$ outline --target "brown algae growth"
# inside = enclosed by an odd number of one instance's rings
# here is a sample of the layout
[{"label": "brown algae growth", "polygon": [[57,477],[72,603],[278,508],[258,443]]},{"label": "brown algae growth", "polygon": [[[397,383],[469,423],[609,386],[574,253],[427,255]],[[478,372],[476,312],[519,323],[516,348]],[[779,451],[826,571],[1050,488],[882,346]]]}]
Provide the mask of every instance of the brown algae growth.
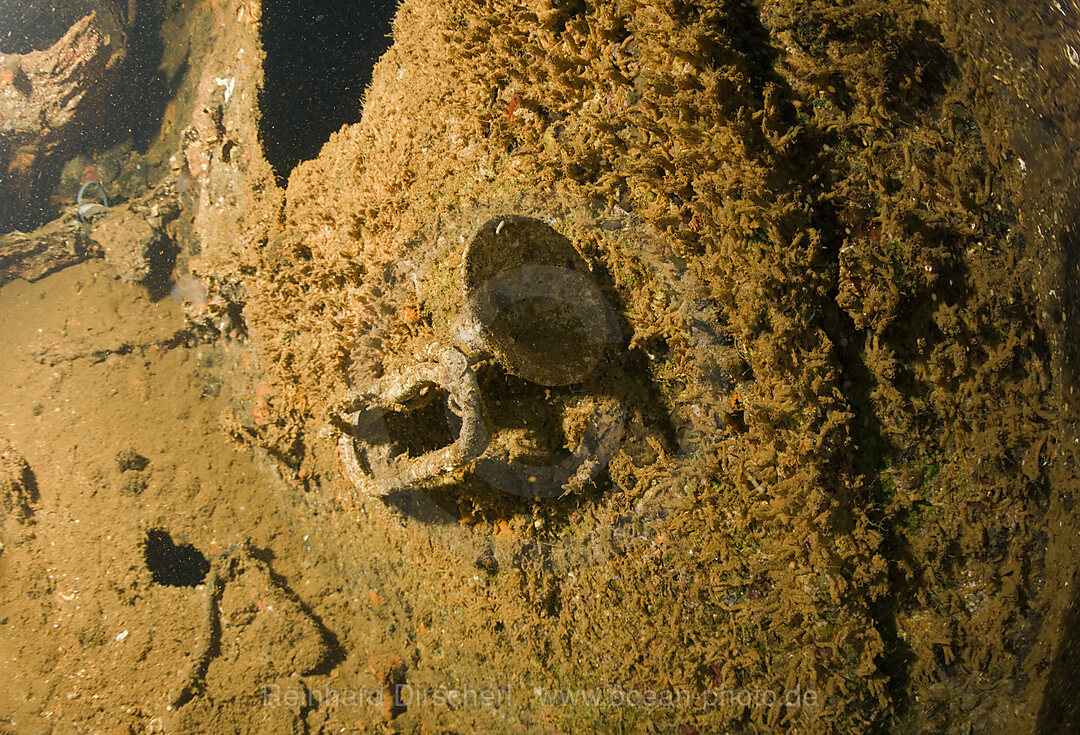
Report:
[{"label": "brown algae growth", "polygon": [[[246,544],[205,604],[244,620],[273,621],[264,599],[287,588],[267,570],[287,568],[313,653],[272,681],[279,691],[509,691],[496,706],[442,706],[433,698],[352,708],[311,701],[295,710],[260,708],[244,676],[215,695],[232,670],[201,647],[176,714],[184,724],[270,712],[279,731],[520,732],[1059,732],[1076,725],[1065,682],[1075,669],[1078,452],[1076,380],[1078,78],[1074,8],[1048,14],[1007,4],[787,0],[713,3],[405,0],[394,22],[394,44],[377,65],[357,124],[344,126],[280,188],[253,147],[227,148],[203,118],[209,167],[199,182],[200,277],[242,311],[243,362],[260,375],[222,421],[231,437],[264,450],[287,483],[281,511],[304,535],[276,560]],[[547,298],[507,276],[542,265],[590,284],[578,311],[553,282],[536,277]],[[243,142],[259,111],[227,104],[222,125]],[[266,672],[229,644],[238,672]],[[557,692],[601,692],[594,704],[560,697]]]},{"label": "brown algae growth", "polygon": [[[643,727],[646,720],[698,732],[779,727],[827,732],[898,722],[930,722],[936,730],[1034,727],[1042,696],[1042,671],[1056,648],[1074,526],[1071,492],[1077,487],[1071,373],[1060,310],[1037,270],[1061,268],[1056,242],[1073,225],[1060,222],[1036,237],[1020,164],[1000,141],[1011,134],[1006,109],[1018,91],[997,82],[966,36],[980,12],[962,5],[771,3],[714,7],[639,2],[461,6],[406,2],[396,20],[394,46],[378,65],[360,124],[344,128],[289,180],[283,245],[251,286],[250,322],[277,385],[275,423],[304,432],[325,494],[340,488],[330,443],[313,438],[328,417],[287,410],[289,392],[328,398],[369,382],[434,341],[459,292],[450,287],[463,243],[490,217],[504,213],[543,219],[582,253],[619,316],[627,350],[602,366],[612,392],[631,409],[624,442],[593,489],[556,504],[506,508],[463,478],[441,507],[483,536],[509,525],[512,542],[481,602],[467,602],[472,622],[453,625],[475,647],[456,658],[455,677],[485,659],[494,676],[571,688],[612,681],[625,688],[814,690],[818,706],[796,710],[732,705],[707,711],[529,708],[561,729]],[[589,539],[596,553],[573,572],[520,556],[546,540]],[[420,650],[409,671],[448,670]],[[412,549],[426,529],[408,524],[401,541]],[[370,504],[345,492],[339,502],[355,513]],[[633,543],[613,539],[611,530],[640,529]],[[418,593],[404,585],[395,592],[406,609]]]}]

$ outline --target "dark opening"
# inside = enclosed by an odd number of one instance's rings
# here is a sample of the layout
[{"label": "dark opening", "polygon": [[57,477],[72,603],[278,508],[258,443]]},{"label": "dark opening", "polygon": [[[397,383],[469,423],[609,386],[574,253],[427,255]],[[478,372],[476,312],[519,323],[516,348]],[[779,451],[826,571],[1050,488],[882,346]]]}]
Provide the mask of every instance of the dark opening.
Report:
[{"label": "dark opening", "polygon": [[186,67],[186,63],[172,80],[166,77],[160,68],[164,47],[161,31],[166,15],[166,4],[144,0],[137,0],[135,14],[125,27],[126,53],[115,86],[109,90],[109,97],[99,130],[92,131],[91,145],[98,150],[103,150],[129,140],[140,152],[146,152],[160,130],[165,108],[169,101],[174,98]]},{"label": "dark opening", "polygon": [[[160,34],[166,4],[147,0],[139,0],[130,7],[136,14],[121,27],[128,7],[124,2],[124,12],[107,13],[90,0],[62,0],[54,3],[0,3],[0,54],[17,53],[46,49],[62,37],[72,23],[97,8],[100,28],[114,39],[114,49],[123,51],[122,62],[83,90],[76,117],[83,122],[66,126],[39,158],[22,183],[0,176],[0,232],[33,230],[61,214],[58,205],[49,199],[59,179],[64,163],[77,154],[93,155],[128,141],[138,151],[145,152],[159,130],[165,106],[174,95],[182,73],[172,80],[166,79],[159,68],[163,46]],[[116,182],[104,182],[115,204],[124,200],[133,192],[116,190]]]},{"label": "dark opening", "polygon": [[452,444],[456,439],[455,432],[460,430],[460,421],[455,422],[459,426],[451,426],[447,405],[447,395],[445,391],[435,389],[425,396],[426,401],[413,407],[409,411],[387,412],[385,417],[388,434],[398,448],[408,453],[409,457],[416,457]]},{"label": "dark opening", "polygon": [[47,48],[61,38],[73,22],[92,10],[91,3],[86,0],[61,0],[52,3],[30,2],[10,2],[0,3],[0,54],[22,54]]},{"label": "dark opening", "polygon": [[147,536],[144,546],[144,551],[147,568],[151,571],[154,582],[164,585],[194,587],[202,582],[209,571],[210,564],[203,554],[190,544],[176,545],[170,535],[164,530],[154,529],[147,532]]},{"label": "dark opening", "polygon": [[151,300],[156,302],[169,295],[174,285],[173,278],[173,272],[179,250],[178,245],[172,240],[166,237],[161,237],[151,248],[147,256],[148,274],[144,282]]},{"label": "dark opening", "polygon": [[364,3],[341,3],[334,0],[266,0],[263,6],[261,36],[266,55],[263,86],[259,100],[261,113],[260,134],[265,155],[282,186],[298,161],[315,158],[332,133],[360,119],[362,94],[370,82],[374,64],[390,45],[391,22],[397,7],[397,0],[374,0]]}]

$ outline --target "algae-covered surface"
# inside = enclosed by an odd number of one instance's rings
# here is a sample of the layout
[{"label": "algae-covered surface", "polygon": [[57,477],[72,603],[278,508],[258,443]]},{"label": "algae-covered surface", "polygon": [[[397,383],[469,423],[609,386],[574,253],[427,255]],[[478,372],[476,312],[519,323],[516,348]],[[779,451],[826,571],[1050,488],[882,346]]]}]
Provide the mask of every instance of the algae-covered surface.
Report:
[{"label": "algae-covered surface", "polygon": [[[0,708],[12,732],[124,732],[799,732],[1069,732],[1078,725],[1069,679],[1077,670],[1079,432],[1076,399],[1080,279],[1076,169],[1080,27],[1075,6],[953,2],[460,2],[405,0],[393,21],[393,41],[346,124],[280,188],[259,147],[260,30],[269,6],[217,1],[170,17],[163,27],[202,39],[164,56],[189,64],[154,151],[183,151],[186,206],[176,229],[178,306],[116,281],[95,261],[0,290],[11,353],[3,402],[3,677]],[[462,327],[488,274],[516,266],[528,232],[546,261],[587,279],[607,330],[598,349],[576,351],[593,326],[561,329],[571,297],[536,269],[526,298],[482,329],[475,373],[492,452],[385,495],[350,458],[365,445],[355,412],[405,375],[421,375],[449,346],[476,347]],[[454,441],[465,409],[443,395],[414,406],[417,390],[388,409],[382,429],[414,456]],[[577,446],[599,458],[572,482],[541,487],[548,468],[570,462]],[[221,60],[234,64],[236,88],[221,78]]]}]

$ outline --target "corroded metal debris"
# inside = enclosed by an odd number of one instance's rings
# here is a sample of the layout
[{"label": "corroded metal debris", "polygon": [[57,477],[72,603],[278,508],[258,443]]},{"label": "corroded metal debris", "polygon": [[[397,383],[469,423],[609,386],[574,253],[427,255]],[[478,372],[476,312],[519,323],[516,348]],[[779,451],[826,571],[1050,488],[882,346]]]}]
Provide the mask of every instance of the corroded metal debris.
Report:
[{"label": "corroded metal debris", "polygon": [[[403,370],[383,378],[373,390],[348,396],[342,408],[351,431],[339,440],[339,454],[346,478],[364,494],[379,495],[459,478],[471,467],[483,479],[505,491],[532,496],[569,491],[589,481],[608,462],[624,412],[621,405],[597,398],[590,419],[567,457],[549,467],[519,467],[488,424],[476,368],[492,361],[517,378],[543,386],[565,386],[585,382],[602,361],[605,349],[619,340],[613,312],[592,280],[586,264],[570,242],[545,223],[528,217],[504,216],[487,221],[465,249],[461,279],[467,299],[435,361],[424,358]],[[449,444],[412,456],[391,438],[385,419],[387,412],[413,413],[437,399],[444,401],[457,435]]]}]

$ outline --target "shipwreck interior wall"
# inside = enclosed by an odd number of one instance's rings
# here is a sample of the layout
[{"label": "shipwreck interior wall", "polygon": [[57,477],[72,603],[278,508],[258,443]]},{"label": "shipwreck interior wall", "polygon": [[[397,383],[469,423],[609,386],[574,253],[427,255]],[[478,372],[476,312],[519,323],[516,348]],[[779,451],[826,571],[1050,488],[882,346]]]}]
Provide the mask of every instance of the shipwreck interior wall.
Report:
[{"label": "shipwreck interior wall", "polygon": [[[34,404],[0,395],[10,437],[0,441],[0,571],[20,593],[1,602],[8,643],[24,654],[13,680],[60,684],[0,687],[0,712],[42,727],[54,715],[92,730],[121,719],[133,729],[450,732],[1049,732],[1076,719],[1063,687],[1045,683],[1075,667],[1080,408],[1077,404],[1077,127],[1080,116],[1080,33],[1074,5],[1049,11],[1007,2],[766,0],[762,2],[427,0],[372,3],[133,0],[129,3],[57,3],[56,17],[2,8],[12,35],[0,38],[0,110],[16,122],[0,138],[0,305],[15,315],[6,381],[34,387]],[[451,707],[387,695],[406,685],[414,691],[512,691],[497,706]],[[267,706],[267,691],[374,692],[378,703]],[[40,94],[55,59],[72,61],[65,88],[89,91],[72,116]],[[610,697],[689,691],[691,703],[630,708]],[[32,102],[53,115],[55,137],[19,121]],[[604,706],[571,706],[550,693],[589,690],[608,698]],[[743,692],[799,693],[793,706],[737,696]],[[99,180],[109,199],[80,201],[78,191]],[[62,641],[63,656],[33,655],[41,640]],[[33,25],[43,46],[15,38]]]}]

